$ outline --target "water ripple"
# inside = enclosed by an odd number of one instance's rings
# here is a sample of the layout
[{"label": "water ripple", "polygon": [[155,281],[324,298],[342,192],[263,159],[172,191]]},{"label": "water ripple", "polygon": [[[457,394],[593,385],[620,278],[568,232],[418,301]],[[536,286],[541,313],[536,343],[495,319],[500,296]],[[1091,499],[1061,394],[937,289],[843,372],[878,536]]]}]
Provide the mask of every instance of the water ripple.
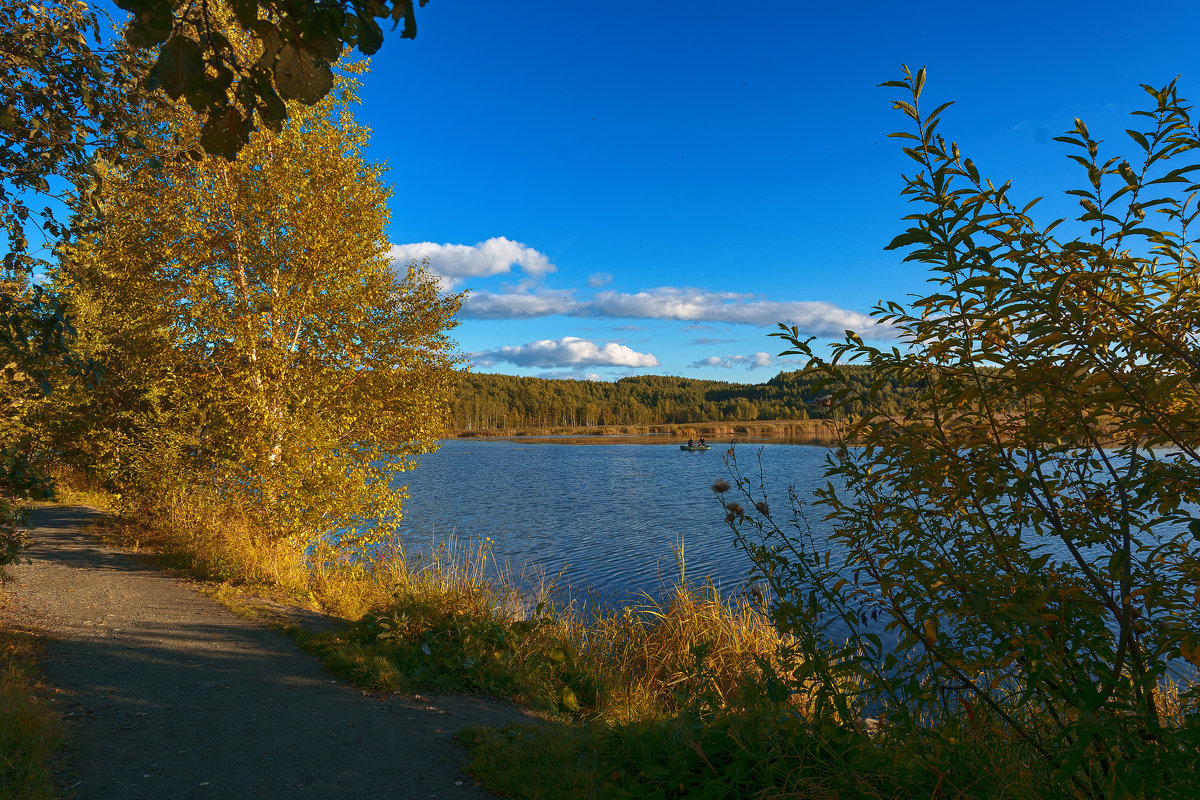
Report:
[{"label": "water ripple", "polygon": [[[678,578],[674,549],[683,541],[688,581],[710,578],[731,589],[743,585],[751,568],[747,557],[734,547],[732,534],[723,520],[723,510],[709,488],[716,479],[728,478],[719,447],[707,452],[681,452],[676,445],[600,444],[579,445],[447,440],[439,452],[424,457],[418,470],[404,475],[410,493],[401,532],[407,546],[428,546],[429,540],[452,532],[460,538],[493,538],[493,556],[516,567],[527,565],[547,575],[559,575],[574,587],[616,597],[640,593],[655,594]],[[811,486],[819,481],[826,448],[800,445],[765,445],[761,453],[769,487],[781,495],[792,481]],[[747,447],[742,459],[755,455],[758,446]]]}]

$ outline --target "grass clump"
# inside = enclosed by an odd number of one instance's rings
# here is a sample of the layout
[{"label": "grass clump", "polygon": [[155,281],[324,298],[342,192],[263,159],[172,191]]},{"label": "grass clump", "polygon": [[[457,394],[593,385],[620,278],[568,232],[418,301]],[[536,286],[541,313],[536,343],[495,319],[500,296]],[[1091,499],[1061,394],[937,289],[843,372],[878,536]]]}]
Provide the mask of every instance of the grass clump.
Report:
[{"label": "grass clump", "polygon": [[56,791],[53,776],[54,751],[61,735],[58,718],[38,695],[44,688],[39,682],[36,661],[39,645],[36,637],[24,631],[0,627],[0,797],[16,800],[48,800],[62,796]]},{"label": "grass clump", "polygon": [[756,669],[756,659],[769,659],[778,644],[778,635],[752,607],[727,605],[715,587],[675,588],[664,601],[647,597],[639,604],[608,611],[556,610],[543,601],[530,610],[505,601],[506,593],[486,584],[441,583],[433,575],[427,584],[399,590],[387,608],[369,614],[348,629],[308,637],[304,645],[321,655],[332,670],[362,685],[379,690],[425,688],[460,690],[515,699],[548,716],[569,719],[604,719],[615,723],[664,718],[679,711],[701,687],[722,697],[735,695],[748,672]]},{"label": "grass clump", "polygon": [[746,688],[745,677],[758,673],[762,664],[771,663],[783,640],[764,615],[748,601],[725,598],[716,586],[707,583],[699,586],[677,585],[660,599],[645,595],[640,602],[570,621],[569,627],[581,653],[581,660],[591,672],[604,676],[607,691],[598,715],[616,723],[660,718],[678,712],[701,693],[722,704],[736,700]]}]

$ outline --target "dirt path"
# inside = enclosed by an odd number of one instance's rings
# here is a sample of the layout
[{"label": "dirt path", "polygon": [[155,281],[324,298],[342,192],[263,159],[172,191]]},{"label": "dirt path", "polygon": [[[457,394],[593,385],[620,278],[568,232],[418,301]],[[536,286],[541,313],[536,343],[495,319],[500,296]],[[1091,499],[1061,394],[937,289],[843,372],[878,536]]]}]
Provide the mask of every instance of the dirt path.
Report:
[{"label": "dirt path", "polygon": [[502,725],[521,717],[515,708],[458,697],[373,697],[332,679],[312,657],[302,652],[285,636],[235,616],[209,598],[129,552],[105,546],[81,527],[97,512],[77,507],[47,507],[34,511],[34,546],[24,554],[32,561],[9,570],[16,582],[7,589],[16,620],[50,633],[44,667],[48,680],[63,691],[56,702],[71,725],[67,780],[80,800],[138,798],[489,798],[461,769],[467,756],[452,740],[453,732],[467,724]]}]

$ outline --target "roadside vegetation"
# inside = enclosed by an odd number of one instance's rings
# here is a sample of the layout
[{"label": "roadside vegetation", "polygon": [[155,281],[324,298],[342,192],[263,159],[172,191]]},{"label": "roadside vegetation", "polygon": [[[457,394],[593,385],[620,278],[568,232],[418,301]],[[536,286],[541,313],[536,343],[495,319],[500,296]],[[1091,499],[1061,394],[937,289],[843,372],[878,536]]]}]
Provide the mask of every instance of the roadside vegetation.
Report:
[{"label": "roadside vegetation", "polygon": [[[174,497],[163,513],[151,517],[138,510],[107,515],[99,532],[113,542],[158,557],[162,563],[226,588],[217,595],[236,603],[239,597],[275,599],[316,609],[347,621],[343,630],[315,634],[293,631],[306,647],[320,654],[332,671],[377,691],[426,689],[457,690],[514,699],[551,718],[605,718],[617,723],[656,718],[676,711],[701,689],[732,697],[742,691],[741,680],[759,662],[770,663],[783,640],[763,613],[747,598],[723,596],[715,586],[678,584],[660,596],[622,607],[593,609],[554,602],[554,586],[487,569],[490,543],[449,540],[429,552],[406,552],[383,543],[366,559],[335,548],[298,553],[290,547],[255,542],[253,525],[221,498],[206,500],[194,493]],[[83,477],[61,471],[64,501],[105,501],[103,493],[83,491]],[[111,507],[120,510],[122,498],[108,496]]]},{"label": "roadside vegetation", "polygon": [[62,737],[58,718],[48,707],[40,695],[48,689],[39,683],[37,660],[40,644],[35,636],[27,632],[0,626],[0,796],[14,800],[49,800],[61,797],[54,779],[55,749]]},{"label": "roadside vegetation", "polygon": [[[490,557],[488,542],[447,543],[431,552],[408,553],[382,545],[367,559],[350,557],[336,549],[299,554],[292,548],[255,542],[251,525],[225,501],[209,502],[193,493],[175,497],[169,506],[152,518],[137,510],[108,515],[100,531],[109,540],[159,557],[164,564],[212,582],[216,596],[235,609],[261,611],[260,599],[315,608],[346,620],[343,628],[315,633],[294,625],[287,628],[302,646],[319,656],[332,672],[372,691],[459,691],[514,700],[532,709],[565,739],[549,745],[553,750],[607,729],[629,738],[624,759],[635,757],[641,739],[699,709],[750,707],[770,686],[749,676],[778,673],[778,655],[786,642],[758,604],[743,596],[724,596],[715,586],[678,584],[660,595],[614,609],[555,604],[552,585],[528,590],[529,582],[484,569]],[[546,761],[544,796],[563,796],[555,783],[564,779],[581,786],[600,785],[599,765]],[[87,484],[83,476],[59,473],[65,501],[103,500],[103,493],[80,491]],[[470,742],[486,753],[493,736],[510,737],[517,734],[481,731],[471,733]],[[499,788],[517,776],[494,775],[481,763],[480,774]],[[117,509],[124,498],[108,497]],[[288,626],[286,614],[273,620]]]},{"label": "roadside vegetation", "polygon": [[[246,524],[224,504],[204,504],[192,495],[158,519],[111,514],[100,532],[112,541],[158,555],[164,564],[212,582],[214,594],[232,608],[278,623],[337,675],[374,692],[457,691],[509,699],[531,708],[544,721],[500,730],[469,729],[459,739],[473,752],[473,772],[489,788],[521,798],[590,797],[748,797],[919,796],[1022,797],[1054,789],[1053,775],[1021,739],[996,736],[995,728],[958,722],[930,731],[882,734],[876,723],[853,725],[812,716],[822,699],[820,679],[798,662],[796,637],[782,634],[762,607],[744,596],[724,596],[711,586],[678,584],[658,597],[602,611],[554,605],[551,591],[531,592],[512,582],[486,577],[487,542],[446,546],[424,554],[382,550],[372,561],[298,557],[294,551],[252,545]],[[271,609],[296,603],[345,619],[343,628],[309,632]]]}]

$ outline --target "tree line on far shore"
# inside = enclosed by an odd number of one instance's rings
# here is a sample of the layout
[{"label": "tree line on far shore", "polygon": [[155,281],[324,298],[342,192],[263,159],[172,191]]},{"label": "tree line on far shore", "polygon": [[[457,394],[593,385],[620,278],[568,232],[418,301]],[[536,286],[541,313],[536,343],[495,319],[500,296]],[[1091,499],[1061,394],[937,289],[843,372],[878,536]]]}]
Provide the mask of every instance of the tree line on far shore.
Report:
[{"label": "tree line on far shore", "polygon": [[[603,425],[643,425],[768,420],[840,419],[860,413],[861,400],[835,404],[832,391],[821,384],[822,375],[814,370],[783,371],[763,384],[748,384],[667,376],[632,376],[613,382],[549,379],[496,374],[464,373],[452,403],[452,424],[460,431],[523,427],[591,427]],[[890,377],[875,388],[881,404],[903,414],[910,391]],[[849,367],[856,394],[865,395],[875,382],[875,375],[866,367]]]}]

